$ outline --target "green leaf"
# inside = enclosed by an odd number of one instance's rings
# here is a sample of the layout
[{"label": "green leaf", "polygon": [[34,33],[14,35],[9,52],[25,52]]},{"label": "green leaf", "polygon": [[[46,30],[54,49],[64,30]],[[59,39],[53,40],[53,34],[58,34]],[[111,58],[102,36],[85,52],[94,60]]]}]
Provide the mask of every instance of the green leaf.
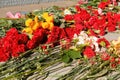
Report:
[{"label": "green leaf", "polygon": [[103,2],[107,2],[107,0],[102,0]]},{"label": "green leaf", "polygon": [[8,26],[11,26],[13,23],[11,20],[8,20]]},{"label": "green leaf", "polygon": [[79,44],[81,45],[77,46],[78,48],[82,49],[87,45],[85,44]]},{"label": "green leaf", "polygon": [[77,59],[81,57],[80,51],[73,50],[69,50],[68,56],[69,54],[70,58],[75,59]]},{"label": "green leaf", "polygon": [[66,63],[70,62],[72,60],[81,58],[81,52],[78,50],[68,49],[70,50],[64,50],[63,52],[62,61]]},{"label": "green leaf", "polygon": [[2,27],[7,25],[8,23],[6,19],[0,19],[0,26],[2,26]]},{"label": "green leaf", "polygon": [[64,54],[62,57],[62,61],[66,63],[69,63],[70,61],[70,57],[68,55]]}]

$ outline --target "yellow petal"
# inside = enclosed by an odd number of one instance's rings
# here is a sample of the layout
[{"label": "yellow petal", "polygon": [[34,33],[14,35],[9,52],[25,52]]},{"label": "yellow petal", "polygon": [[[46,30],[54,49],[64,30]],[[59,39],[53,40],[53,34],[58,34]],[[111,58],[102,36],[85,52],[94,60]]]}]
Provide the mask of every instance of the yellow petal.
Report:
[{"label": "yellow petal", "polygon": [[32,25],[30,24],[34,22],[33,21],[32,19],[27,19],[25,22],[26,27],[27,26],[28,26]]},{"label": "yellow petal", "polygon": [[35,16],[34,21],[37,22],[38,22],[38,16]]},{"label": "yellow petal", "polygon": [[51,29],[55,26],[54,25],[53,23],[49,23],[49,30],[53,30]]},{"label": "yellow petal", "polygon": [[42,24],[42,28],[47,29],[49,26],[50,25],[46,22],[42,22],[41,26]]},{"label": "yellow petal", "polygon": [[25,28],[24,28],[22,32],[25,32],[31,34],[33,33],[33,30],[29,27]]},{"label": "yellow petal", "polygon": [[49,15],[48,16],[48,12],[44,12],[42,16],[42,17],[46,19]]},{"label": "yellow petal", "polygon": [[46,21],[49,22],[53,22],[53,16],[50,16],[46,18]]},{"label": "yellow petal", "polygon": [[31,28],[34,30],[38,29],[40,27],[39,23],[37,23]]}]

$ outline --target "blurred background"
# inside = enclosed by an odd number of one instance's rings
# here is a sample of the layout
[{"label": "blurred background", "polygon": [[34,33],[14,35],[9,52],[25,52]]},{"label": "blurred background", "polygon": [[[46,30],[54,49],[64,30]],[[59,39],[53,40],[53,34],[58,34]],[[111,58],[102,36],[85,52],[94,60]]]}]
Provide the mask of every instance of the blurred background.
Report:
[{"label": "blurred background", "polygon": [[35,10],[43,8],[46,8],[51,6],[55,6],[64,7],[71,6],[77,4],[78,0],[0,0],[0,18],[5,17],[7,12],[9,12],[9,11],[13,13],[20,12],[22,12],[24,15],[25,12],[29,12]]}]

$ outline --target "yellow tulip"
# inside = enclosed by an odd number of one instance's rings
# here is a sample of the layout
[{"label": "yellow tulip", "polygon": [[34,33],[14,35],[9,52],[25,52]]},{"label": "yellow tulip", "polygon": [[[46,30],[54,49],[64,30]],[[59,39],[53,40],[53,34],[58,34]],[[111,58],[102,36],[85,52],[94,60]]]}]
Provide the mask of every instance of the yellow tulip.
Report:
[{"label": "yellow tulip", "polygon": [[48,12],[45,12],[45,14],[44,12],[42,16],[45,20],[45,22],[41,21],[39,21],[38,16],[35,16],[34,20],[32,19],[28,19],[25,21],[25,25],[28,27],[22,30],[27,33],[32,34],[33,32],[34,31],[40,27],[44,28],[42,29],[47,29],[52,30],[53,26],[54,26],[53,21],[54,20],[52,15],[49,15]]},{"label": "yellow tulip", "polygon": [[41,24],[43,29],[47,29],[49,26],[50,25],[46,22],[42,22]]},{"label": "yellow tulip", "polygon": [[34,20],[32,19],[28,19],[25,21],[25,25],[28,27],[22,30],[27,33],[32,34],[33,32],[34,31],[40,27],[41,27],[41,23],[38,19],[38,16],[35,16]]},{"label": "yellow tulip", "polygon": [[49,22],[53,22],[53,16],[50,16],[46,18],[46,21]]},{"label": "yellow tulip", "polygon": [[53,22],[53,20],[54,20],[52,15],[50,15],[46,12],[44,13],[43,13],[42,17],[48,22]]},{"label": "yellow tulip", "polygon": [[33,25],[34,23],[32,19],[28,19],[25,21],[25,25],[28,26],[28,27]]},{"label": "yellow tulip", "polygon": [[35,16],[34,20],[36,23],[40,21],[38,21],[38,16]]},{"label": "yellow tulip", "polygon": [[55,26],[54,25],[53,23],[49,23],[49,30],[53,30],[51,29]]},{"label": "yellow tulip", "polygon": [[44,12],[46,13],[43,13],[42,17],[44,18],[46,22],[42,22],[42,26],[45,30],[46,29],[52,30],[53,26],[54,26],[53,21],[54,20],[52,15],[49,15],[48,12]]},{"label": "yellow tulip", "polygon": [[49,16],[48,12],[44,12],[42,16],[45,20],[47,17],[49,17]]},{"label": "yellow tulip", "polygon": [[33,27],[31,28],[34,30],[38,29],[40,26],[40,24],[39,23],[35,23]]},{"label": "yellow tulip", "polygon": [[26,32],[27,33],[32,34],[33,32],[32,28],[28,27],[26,28],[24,28],[22,32]]}]

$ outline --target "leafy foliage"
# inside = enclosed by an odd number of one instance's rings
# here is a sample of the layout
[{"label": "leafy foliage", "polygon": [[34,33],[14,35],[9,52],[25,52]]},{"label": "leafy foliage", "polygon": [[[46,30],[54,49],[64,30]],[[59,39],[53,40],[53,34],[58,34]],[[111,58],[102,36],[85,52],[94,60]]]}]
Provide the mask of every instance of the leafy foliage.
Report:
[{"label": "leafy foliage", "polygon": [[13,27],[18,28],[16,29],[21,30],[25,25],[24,26],[25,19],[20,18],[22,19],[9,19],[3,18],[1,19],[0,20],[0,37],[4,36],[6,31]]},{"label": "leafy foliage", "polygon": [[64,50],[63,53],[62,57],[62,61],[66,63],[73,61],[72,60],[81,58],[81,53],[82,52],[71,49],[68,49],[70,50]]}]

